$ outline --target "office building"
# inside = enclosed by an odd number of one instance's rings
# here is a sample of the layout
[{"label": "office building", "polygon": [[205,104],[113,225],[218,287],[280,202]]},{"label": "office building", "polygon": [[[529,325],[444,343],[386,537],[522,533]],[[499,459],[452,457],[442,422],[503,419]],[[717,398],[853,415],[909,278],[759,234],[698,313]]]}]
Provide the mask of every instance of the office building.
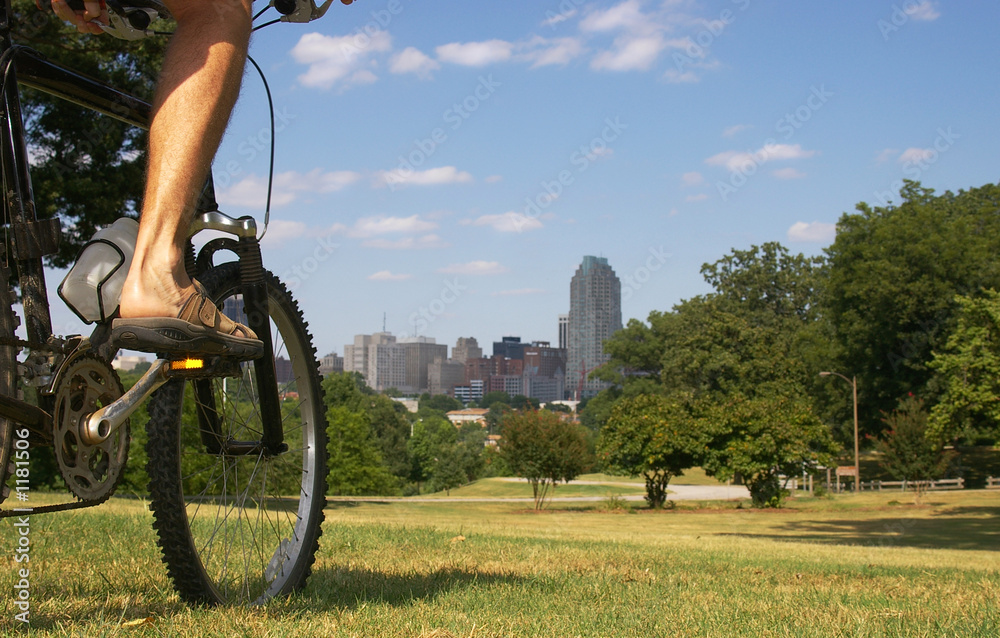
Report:
[{"label": "office building", "polygon": [[447,346],[443,344],[436,344],[435,338],[417,336],[402,338],[398,341],[405,351],[405,379],[403,385],[398,388],[408,392],[422,393],[428,391],[430,386],[428,372],[431,365],[436,360],[443,360],[447,358]]},{"label": "office building", "polygon": [[621,283],[605,258],[586,255],[571,281],[567,339],[568,343],[566,384],[570,393],[577,399],[593,396],[609,385],[605,383],[588,379],[589,373],[607,361],[609,357],[603,352],[603,343],[622,327],[621,308]]},{"label": "office building", "polygon": [[452,359],[457,362],[464,363],[470,359],[477,359],[482,357],[482,349],[479,347],[476,339],[472,337],[463,337],[458,339],[452,350]]}]

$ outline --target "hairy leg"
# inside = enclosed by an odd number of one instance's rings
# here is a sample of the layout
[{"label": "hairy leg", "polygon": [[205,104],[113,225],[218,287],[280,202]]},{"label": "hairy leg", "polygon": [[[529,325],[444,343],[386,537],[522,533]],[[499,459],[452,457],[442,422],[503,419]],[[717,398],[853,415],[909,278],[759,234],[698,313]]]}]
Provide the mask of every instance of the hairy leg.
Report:
[{"label": "hairy leg", "polygon": [[194,287],[184,269],[183,256],[187,233],[194,209],[239,92],[249,41],[251,0],[164,0],[178,24],[168,49],[154,99],[154,116],[151,124],[147,182],[135,254],[123,289],[120,313],[122,317],[175,317]]}]

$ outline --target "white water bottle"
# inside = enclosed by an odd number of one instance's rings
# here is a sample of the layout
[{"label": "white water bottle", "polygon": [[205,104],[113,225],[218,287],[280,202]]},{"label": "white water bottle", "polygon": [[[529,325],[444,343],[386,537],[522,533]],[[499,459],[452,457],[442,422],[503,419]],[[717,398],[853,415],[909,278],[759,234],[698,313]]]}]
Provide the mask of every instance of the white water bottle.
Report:
[{"label": "white water bottle", "polygon": [[58,288],[58,294],[85,323],[108,320],[118,308],[122,290],[134,253],[139,224],[132,218],[121,218],[109,226],[97,232],[84,248],[75,264]]}]

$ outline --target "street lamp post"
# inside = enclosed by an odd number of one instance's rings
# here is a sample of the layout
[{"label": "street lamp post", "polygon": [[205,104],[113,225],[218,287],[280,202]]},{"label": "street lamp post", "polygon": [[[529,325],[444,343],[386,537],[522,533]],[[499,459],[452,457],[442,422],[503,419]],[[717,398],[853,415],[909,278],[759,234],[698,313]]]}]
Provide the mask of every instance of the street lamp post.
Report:
[{"label": "street lamp post", "polygon": [[855,492],[860,492],[860,475],[859,452],[858,417],[857,385],[855,376],[849,380],[845,375],[835,372],[831,372],[826,371],[818,373],[822,376],[836,375],[851,384],[853,392],[854,430],[854,447],[855,469]]}]

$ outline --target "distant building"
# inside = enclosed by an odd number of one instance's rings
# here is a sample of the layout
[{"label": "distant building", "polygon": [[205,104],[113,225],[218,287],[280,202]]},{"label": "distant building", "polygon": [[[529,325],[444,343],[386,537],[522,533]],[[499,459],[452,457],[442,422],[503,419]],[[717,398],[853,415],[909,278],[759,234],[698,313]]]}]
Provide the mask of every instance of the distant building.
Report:
[{"label": "distant building", "polygon": [[333,351],[322,358],[320,362],[319,371],[322,376],[333,373],[337,373],[338,374],[344,372],[344,358],[339,356]]},{"label": "distant building", "polygon": [[470,359],[477,359],[482,357],[482,349],[479,347],[476,339],[471,337],[460,337],[452,350],[452,359],[463,364]]},{"label": "distant building", "polygon": [[420,393],[427,392],[430,386],[429,379],[429,368],[435,360],[447,358],[447,345],[436,343],[434,338],[417,336],[403,338],[398,341],[405,351],[405,378],[403,386],[396,386],[411,392]]},{"label": "distant building", "polygon": [[345,345],[344,366],[344,372],[357,372],[366,377],[368,370],[368,347],[372,341],[371,335],[356,335],[352,344]]},{"label": "distant building", "polygon": [[568,349],[568,340],[569,318],[569,314],[560,314],[558,317],[558,348],[564,350]]},{"label": "distant building", "polygon": [[472,380],[465,384],[454,386],[453,394],[454,398],[460,401],[465,405],[473,401],[481,401],[485,393],[485,382],[481,380]]},{"label": "distant building", "polygon": [[586,255],[571,281],[569,318],[568,323],[568,357],[566,381],[569,392],[577,399],[593,396],[610,384],[588,379],[589,373],[610,359],[603,351],[603,343],[622,327],[620,281],[606,259]]},{"label": "distant building", "polygon": [[291,361],[283,356],[279,356],[275,358],[274,365],[276,378],[278,385],[283,385],[291,383],[294,379],[294,373]]},{"label": "distant building", "polygon": [[367,348],[367,371],[365,379],[368,386],[378,392],[391,388],[402,389],[406,384],[406,352],[404,346],[396,342],[396,338],[388,332],[380,332],[371,335],[371,342]]},{"label": "distant building", "polygon": [[145,363],[150,363],[147,357],[139,355],[123,355],[119,354],[112,362],[112,367],[117,370],[128,372],[133,370],[138,366]]},{"label": "distant building", "polygon": [[464,362],[460,362],[453,359],[437,359],[428,366],[428,373],[429,393],[433,395],[444,394],[453,395],[455,385],[463,385],[465,381],[465,367]]},{"label": "distant building", "polygon": [[501,356],[510,359],[518,360],[523,358],[524,346],[521,342],[520,337],[506,336],[499,342],[493,342],[493,357]]},{"label": "distant building", "polygon": [[468,409],[450,411],[445,414],[448,420],[458,428],[465,423],[471,422],[478,423],[485,427],[486,423],[486,415],[490,412],[486,409]]}]

